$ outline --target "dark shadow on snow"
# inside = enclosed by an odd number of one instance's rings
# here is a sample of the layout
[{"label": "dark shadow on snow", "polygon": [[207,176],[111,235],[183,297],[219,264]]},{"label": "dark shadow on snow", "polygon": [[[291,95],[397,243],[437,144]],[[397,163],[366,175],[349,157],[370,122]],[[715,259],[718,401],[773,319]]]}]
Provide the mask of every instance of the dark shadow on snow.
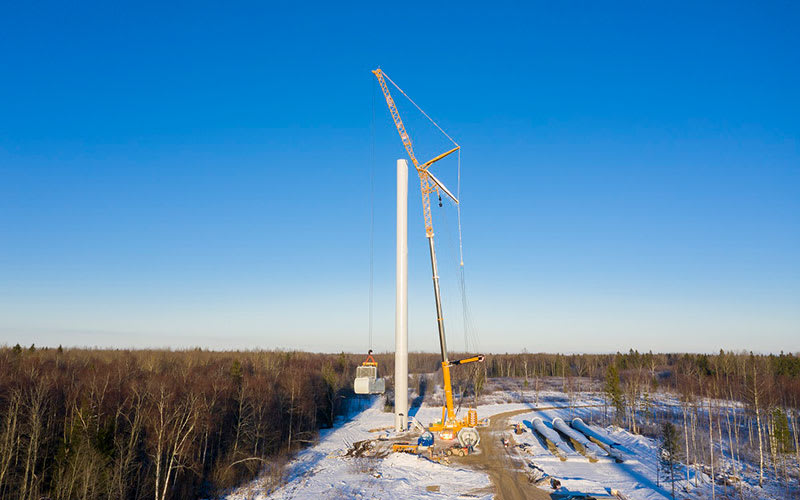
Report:
[{"label": "dark shadow on snow", "polygon": [[549,449],[545,439],[544,439],[534,427],[531,420],[523,420],[523,424],[530,429],[532,436],[534,436],[545,451]]},{"label": "dark shadow on snow", "polygon": [[377,395],[357,395],[352,393],[344,398],[342,414],[336,416],[333,427],[326,429],[321,429],[321,431],[330,431],[350,422],[364,411],[372,407],[377,400],[383,396]]},{"label": "dark shadow on snow", "polygon": [[415,417],[424,400],[427,389],[427,377],[420,377],[418,396],[413,399],[410,408],[409,406],[408,417]]}]

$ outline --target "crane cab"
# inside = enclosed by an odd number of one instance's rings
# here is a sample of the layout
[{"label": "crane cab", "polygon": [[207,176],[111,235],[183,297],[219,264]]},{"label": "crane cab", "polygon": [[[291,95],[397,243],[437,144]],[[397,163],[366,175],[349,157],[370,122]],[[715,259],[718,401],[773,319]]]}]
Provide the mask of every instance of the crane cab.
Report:
[{"label": "crane cab", "polygon": [[378,364],[374,359],[372,355],[372,351],[369,351],[368,356],[362,364],[356,368],[356,377],[354,381],[354,392],[357,394],[383,394],[385,391],[385,380],[382,378],[378,378]]}]

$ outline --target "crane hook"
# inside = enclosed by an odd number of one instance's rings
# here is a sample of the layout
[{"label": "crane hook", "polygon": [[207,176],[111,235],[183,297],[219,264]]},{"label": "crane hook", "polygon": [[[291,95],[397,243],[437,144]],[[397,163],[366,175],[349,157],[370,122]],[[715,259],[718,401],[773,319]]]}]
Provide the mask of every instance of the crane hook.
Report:
[{"label": "crane hook", "polygon": [[442,198],[440,193],[438,196],[438,203],[439,207],[441,207],[443,206],[442,202]]}]

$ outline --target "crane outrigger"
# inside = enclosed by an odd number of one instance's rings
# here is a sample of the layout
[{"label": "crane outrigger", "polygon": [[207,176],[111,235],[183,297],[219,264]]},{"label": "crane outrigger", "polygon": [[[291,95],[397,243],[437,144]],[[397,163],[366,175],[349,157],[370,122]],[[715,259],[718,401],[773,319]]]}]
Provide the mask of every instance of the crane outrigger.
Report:
[{"label": "crane outrigger", "polygon": [[430,202],[430,194],[435,192],[438,196],[440,190],[457,204],[459,200],[428,170],[434,163],[458,151],[461,147],[453,141],[455,147],[423,163],[419,163],[414,152],[410,137],[406,130],[385,80],[389,80],[395,87],[400,88],[379,68],[372,71],[379,83],[395,125],[408,155],[418,174],[420,182],[426,236],[429,244],[439,339],[442,362],[443,384],[445,395],[445,404],[442,409],[442,420],[429,425],[429,431],[438,434],[441,439],[451,440],[457,437],[463,446],[469,446],[477,444],[479,440],[479,434],[475,428],[478,424],[477,411],[470,408],[466,417],[458,420],[454,407],[450,371],[450,367],[484,360],[484,355],[477,355],[464,359],[451,361],[448,357],[435,249],[432,216]]}]

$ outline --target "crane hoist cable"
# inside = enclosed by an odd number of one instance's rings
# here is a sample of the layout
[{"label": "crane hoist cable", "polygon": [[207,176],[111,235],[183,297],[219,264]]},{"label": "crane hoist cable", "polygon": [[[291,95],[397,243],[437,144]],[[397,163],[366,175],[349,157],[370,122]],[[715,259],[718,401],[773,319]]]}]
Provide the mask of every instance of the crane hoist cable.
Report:
[{"label": "crane hoist cable", "polygon": [[368,350],[371,352],[373,348],[373,325],[374,303],[374,231],[375,209],[375,93],[373,89],[371,93],[371,104],[370,143],[369,164],[370,162],[370,215],[369,238],[369,277],[368,322]]},{"label": "crane hoist cable", "polygon": [[[463,250],[462,227],[461,222],[461,206],[460,202],[457,206],[458,232],[459,244],[459,248],[460,266],[464,267]],[[461,200],[461,152],[459,148],[457,159],[458,163],[457,170],[457,197]]]},{"label": "crane hoist cable", "polygon": [[[447,215],[447,211],[441,211],[441,216],[442,226],[445,236],[444,240],[446,244],[446,256],[452,259],[453,270],[456,278],[455,283],[456,288],[451,289],[459,296],[461,304],[461,326],[463,337],[463,348],[464,352],[469,352],[475,350],[480,351],[480,346],[474,324],[471,318],[467,296],[465,273],[465,268],[460,256],[460,240],[456,241],[458,234],[453,232],[451,221]],[[459,201],[464,201],[460,197]]]},{"label": "crane hoist cable", "polygon": [[[462,326],[464,333],[464,343],[466,352],[470,350],[470,340],[473,341],[472,349],[480,350],[477,339],[474,326],[471,320],[467,299],[466,288],[466,282],[464,266],[463,237],[461,211],[461,203],[456,205],[457,211],[459,266],[458,278],[460,288],[462,307]],[[458,162],[457,169],[457,198],[462,201],[461,184],[461,150],[459,149],[457,158]]]},{"label": "crane hoist cable", "polygon": [[370,131],[370,147],[369,156],[370,178],[369,260],[368,335],[369,348],[367,357],[356,369],[356,376],[353,384],[353,389],[356,394],[381,394],[385,392],[385,380],[378,377],[378,364],[373,356],[373,313],[374,291],[374,224],[375,214],[374,191],[375,180],[374,141],[375,103],[373,91],[372,106],[372,115]]}]

